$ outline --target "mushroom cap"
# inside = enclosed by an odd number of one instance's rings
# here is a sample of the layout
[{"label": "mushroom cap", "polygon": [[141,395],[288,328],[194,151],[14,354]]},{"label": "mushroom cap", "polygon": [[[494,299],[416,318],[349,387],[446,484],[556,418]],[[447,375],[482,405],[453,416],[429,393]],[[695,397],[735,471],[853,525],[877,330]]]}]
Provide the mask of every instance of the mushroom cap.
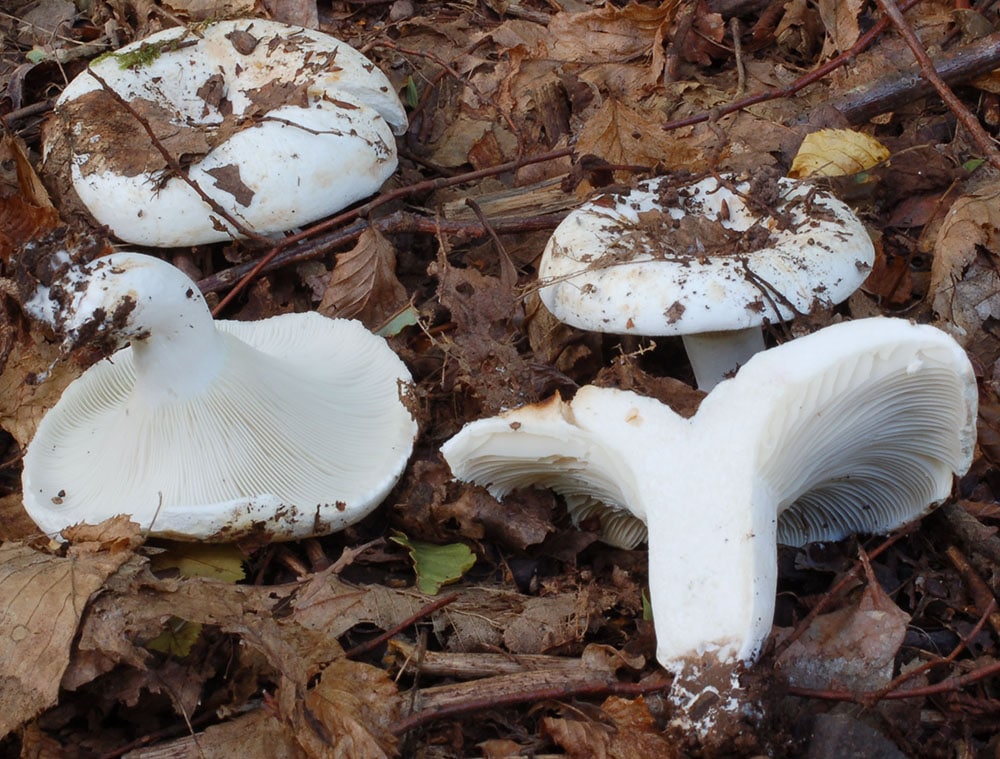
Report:
[{"label": "mushroom cap", "polygon": [[[397,166],[394,134],[406,131],[406,113],[385,75],[358,51],[327,34],[266,20],[243,19],[217,22],[190,30],[180,27],[164,30],[92,63],[91,68],[140,115],[200,189],[248,229],[260,233],[279,232],[323,218],[377,191]],[[46,141],[46,156],[68,154],[73,188],[96,220],[127,242],[157,246],[183,246],[227,240],[237,233],[181,178],[173,176],[141,123],[111,96],[88,70],[76,77],[59,97]]]},{"label": "mushroom cap", "polygon": [[[207,321],[211,340],[184,344],[189,332],[198,334],[203,326],[188,314],[177,317],[176,332],[160,339],[176,342],[176,351],[157,358],[156,332],[141,334],[150,312],[140,295],[138,306],[120,311],[127,323],[106,325],[130,334],[134,343],[93,366],[71,384],[41,422],[24,458],[23,487],[25,509],[43,531],[53,534],[79,521],[95,522],[124,512],[153,534],[180,539],[226,541],[261,534],[278,541],[329,533],[362,519],[381,502],[401,475],[411,452],[418,426],[400,398],[411,375],[385,341],[354,320],[330,319],[314,313],[286,314],[255,322]],[[115,254],[110,267],[98,263],[99,284],[110,291],[120,275],[123,285],[116,295],[128,303],[135,297],[134,282],[146,283],[157,269],[194,287],[179,271],[159,260],[136,254]],[[76,304],[102,317],[105,313],[89,291]],[[185,307],[204,304],[196,288],[178,300]],[[178,379],[153,388],[157,374],[172,373]],[[103,305],[116,312],[113,292]]]},{"label": "mushroom cap", "polygon": [[763,200],[749,195],[751,184],[730,179],[723,186],[713,177],[679,187],[666,177],[646,181],[624,193],[599,197],[570,213],[553,232],[539,264],[540,298],[558,319],[578,328],[600,332],[661,336],[737,330],[781,320],[844,300],[865,280],[874,260],[874,247],[863,225],[846,205],[823,190],[798,180],[779,179],[774,211],[763,215],[750,205]]}]

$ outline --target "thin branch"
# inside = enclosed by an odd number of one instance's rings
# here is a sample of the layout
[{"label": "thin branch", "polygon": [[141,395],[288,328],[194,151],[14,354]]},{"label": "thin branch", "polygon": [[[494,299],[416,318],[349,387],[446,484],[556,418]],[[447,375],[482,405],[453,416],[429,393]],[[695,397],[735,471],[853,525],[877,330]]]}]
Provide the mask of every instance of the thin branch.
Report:
[{"label": "thin branch", "polygon": [[[888,19],[882,18],[849,49],[785,87],[772,88],[729,104],[664,124],[662,128],[668,131],[717,119],[729,114],[763,102],[790,97],[806,87],[820,80],[833,71],[845,65],[870,46],[874,41],[891,23]],[[903,7],[907,10],[921,0],[906,0]]]},{"label": "thin branch", "polygon": [[573,148],[564,148],[451,177],[442,177],[417,183],[382,194],[368,202],[310,227],[302,232],[283,239],[263,256],[241,279],[213,311],[213,315],[217,315],[259,274],[268,269],[268,265],[285,249],[294,244],[363,216],[367,216],[375,209],[394,200],[420,193],[428,192],[516,170],[527,165],[556,159],[572,155]]},{"label": "thin branch", "polygon": [[923,75],[931,84],[944,102],[956,117],[978,149],[996,169],[1000,169],[1000,151],[975,117],[964,105],[936,71],[933,63],[911,26],[893,0],[876,0],[879,6],[895,26],[898,32],[907,44],[917,61]]}]

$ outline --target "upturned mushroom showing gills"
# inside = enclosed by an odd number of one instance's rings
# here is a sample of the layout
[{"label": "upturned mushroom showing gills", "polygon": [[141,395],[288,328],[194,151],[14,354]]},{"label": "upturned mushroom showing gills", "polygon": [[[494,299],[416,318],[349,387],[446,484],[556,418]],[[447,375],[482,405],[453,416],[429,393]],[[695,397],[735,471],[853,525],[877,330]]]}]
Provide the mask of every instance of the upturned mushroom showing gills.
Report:
[{"label": "upturned mushroom showing gills", "polygon": [[516,487],[541,486],[564,494],[571,512],[581,501],[590,515],[601,507],[615,514],[611,539],[621,545],[634,545],[641,537],[641,526],[621,527],[628,514],[648,528],[649,584],[660,663],[670,669],[754,661],[771,627],[777,580],[776,544],[802,545],[809,542],[837,540],[854,533],[885,533],[922,516],[950,494],[954,476],[969,468],[976,436],[977,388],[971,365],[961,348],[943,331],[897,319],[873,318],[838,324],[753,356],[734,378],[720,383],[703,401],[692,419],[683,419],[665,405],[632,392],[586,386],[569,403],[556,399],[471,423],[441,448],[456,478],[484,485],[499,498]]},{"label": "upturned mushroom showing gills", "polygon": [[362,519],[383,500],[404,470],[418,428],[401,399],[410,373],[385,342],[356,321],[327,318],[314,313],[286,314],[255,322],[214,321],[196,285],[178,269],[152,256],[121,252],[95,260],[44,295],[59,302],[55,308],[39,301],[28,305],[43,316],[55,312],[59,328],[74,342],[106,338],[115,343],[131,343],[75,380],[43,418],[24,456],[23,491],[26,511],[43,531],[54,534],[77,522],[95,523],[116,514],[127,514],[152,534],[178,539],[228,541],[251,535],[286,540],[329,533]]},{"label": "upturned mushroom showing gills", "polygon": [[764,347],[761,325],[786,319],[843,301],[864,281],[874,261],[874,247],[863,225],[847,206],[827,192],[797,180],[739,182],[727,176],[725,185],[712,176],[690,184],[660,177],[619,194],[598,197],[570,213],[552,234],[539,265],[540,300],[561,321],[582,329],[609,333],[654,336],[681,335],[699,388],[707,391]]},{"label": "upturned mushroom showing gills", "polygon": [[57,101],[45,138],[46,168],[58,173],[67,165],[73,189],[94,218],[126,242],[154,246],[185,246],[226,240],[247,231],[262,234],[280,232],[323,218],[377,191],[398,165],[394,135],[406,132],[407,116],[387,77],[359,52],[340,40],[316,31],[260,19],[241,19],[164,30],[95,61],[69,84]]}]

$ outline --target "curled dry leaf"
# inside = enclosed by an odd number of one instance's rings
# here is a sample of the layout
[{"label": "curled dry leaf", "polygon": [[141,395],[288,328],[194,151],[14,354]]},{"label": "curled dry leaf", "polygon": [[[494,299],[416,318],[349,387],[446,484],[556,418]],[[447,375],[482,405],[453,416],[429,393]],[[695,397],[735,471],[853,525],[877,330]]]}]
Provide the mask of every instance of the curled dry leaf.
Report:
[{"label": "curled dry leaf", "polygon": [[60,683],[70,659],[71,647],[86,606],[108,577],[130,558],[138,535],[138,527],[120,517],[89,530],[89,540],[75,546],[68,557],[52,556],[22,545],[8,544],[0,547],[0,605],[4,610],[0,623],[0,736],[6,735],[57,702]]},{"label": "curled dry leaf", "polygon": [[383,325],[407,302],[406,290],[396,277],[396,253],[392,243],[374,228],[369,227],[362,233],[353,250],[336,255],[336,265],[330,277],[318,309],[320,313],[333,318],[358,318],[370,329],[375,329]]},{"label": "curled dry leaf", "polygon": [[889,158],[890,152],[880,141],[866,134],[848,129],[823,129],[806,135],[792,163],[788,176],[795,178],[849,176],[871,168]]},{"label": "curled dry leaf", "polygon": [[396,740],[388,726],[400,716],[402,701],[396,685],[384,670],[364,663],[339,658],[324,670],[317,684],[306,693],[303,706],[297,715],[295,730],[297,739],[310,757],[360,757],[380,759],[396,755]]},{"label": "curled dry leaf", "polygon": [[1000,191],[989,185],[984,189],[961,197],[954,203],[940,229],[935,243],[928,298],[940,319],[949,324],[956,339],[967,347],[980,338],[985,320],[1000,318],[1000,277],[997,273],[996,258],[1000,251]]},{"label": "curled dry leaf", "polygon": [[28,159],[24,142],[10,134],[5,134],[0,137],[0,262],[7,262],[12,252],[40,233],[59,224],[59,215]]},{"label": "curled dry leaf", "polygon": [[582,710],[575,709],[565,717],[544,717],[543,730],[572,757],[605,757],[609,759],[643,759],[649,757],[671,759],[681,756],[680,747],[667,738],[659,728],[643,697],[632,699],[613,696],[604,701],[598,714],[591,716]]}]

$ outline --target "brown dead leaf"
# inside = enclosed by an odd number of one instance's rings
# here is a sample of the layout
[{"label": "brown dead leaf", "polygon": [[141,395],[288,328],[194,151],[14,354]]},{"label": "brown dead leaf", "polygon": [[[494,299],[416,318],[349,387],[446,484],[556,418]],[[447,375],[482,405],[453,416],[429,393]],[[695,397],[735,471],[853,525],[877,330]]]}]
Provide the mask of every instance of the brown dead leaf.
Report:
[{"label": "brown dead leaf", "polygon": [[939,318],[957,328],[956,338],[967,347],[979,337],[986,319],[1000,319],[1000,276],[997,272],[997,257],[1000,253],[1000,191],[988,185],[981,190],[967,194],[955,201],[940,228],[935,244],[928,298]]},{"label": "brown dead leaf", "polygon": [[299,744],[291,727],[263,709],[256,709],[227,721],[207,728],[196,734],[156,745],[155,749],[148,750],[145,756],[152,756],[155,750],[157,756],[170,757],[174,759],[201,759],[205,757],[266,757],[270,759],[303,759],[308,756]]},{"label": "brown dead leaf", "polygon": [[110,529],[110,543],[104,544],[96,532],[94,542],[79,546],[66,558],[46,554],[22,545],[10,544],[0,546],[0,605],[4,610],[0,626],[0,735],[4,736],[56,703],[61,679],[70,659],[70,651],[82,616],[93,594],[101,588],[106,579],[131,557],[131,546],[138,535],[138,527],[129,528],[120,520],[110,520],[99,527]]},{"label": "brown dead leaf", "polygon": [[334,318],[357,318],[370,329],[378,329],[407,302],[406,290],[396,277],[396,253],[393,244],[374,228],[369,227],[362,233],[353,250],[336,255],[336,264],[317,310],[324,315]]},{"label": "brown dead leaf", "polygon": [[[851,691],[873,691],[885,686],[892,679],[895,657],[903,640],[910,617],[890,599],[871,575],[863,595],[857,603],[818,617],[804,634],[778,656],[775,667],[784,672],[791,684],[799,687],[823,689],[843,689]],[[783,630],[778,632],[779,641],[788,631]]]},{"label": "brown dead leaf", "polygon": [[0,138],[0,262],[6,263],[16,249],[45,230],[55,227],[59,222],[59,216],[40,180],[29,162],[23,141],[10,134],[3,134]]},{"label": "brown dead leaf", "polygon": [[613,696],[605,700],[599,713],[593,716],[582,710],[566,711],[573,716],[559,718],[546,716],[543,720],[543,732],[550,736],[573,759],[648,759],[652,757],[667,759],[682,756],[679,747],[662,734],[643,697],[629,699]]},{"label": "brown dead leaf", "polygon": [[[580,155],[593,154],[614,165],[634,165],[652,167],[660,164],[669,169],[692,166],[702,158],[702,153],[687,140],[678,139],[676,135],[662,130],[656,116],[645,114],[614,98],[608,98],[583,126],[577,141],[577,151]],[[633,175],[630,173],[620,172],[620,180]]]},{"label": "brown dead leaf", "polygon": [[364,663],[339,658],[324,670],[319,681],[307,694],[295,726],[295,735],[309,756],[314,758],[329,757],[384,759],[396,755],[396,738],[389,729],[390,724],[400,716],[402,700],[395,684],[384,670]]},{"label": "brown dead leaf", "polygon": [[822,54],[824,58],[845,51],[854,45],[860,35],[860,30],[858,17],[864,5],[864,0],[819,0],[818,5],[819,12],[827,33]]},{"label": "brown dead leaf", "polygon": [[181,14],[194,21],[222,18],[238,18],[251,16],[256,4],[256,0],[165,0],[162,4],[165,9],[177,14]]}]

